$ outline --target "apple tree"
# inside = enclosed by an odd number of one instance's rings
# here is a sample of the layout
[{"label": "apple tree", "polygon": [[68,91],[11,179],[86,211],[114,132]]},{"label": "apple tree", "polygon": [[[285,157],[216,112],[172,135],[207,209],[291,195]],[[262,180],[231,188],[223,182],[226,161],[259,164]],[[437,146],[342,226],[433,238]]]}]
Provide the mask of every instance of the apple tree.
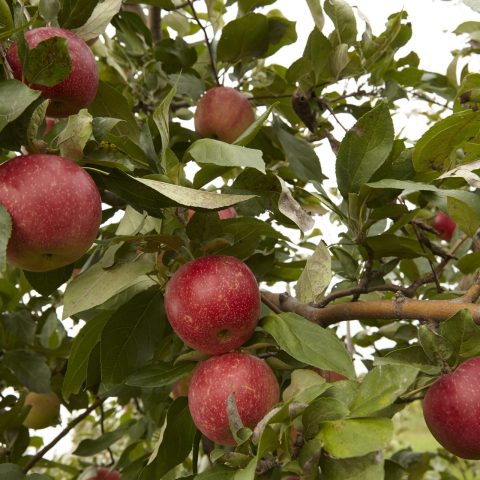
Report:
[{"label": "apple tree", "polygon": [[[305,0],[314,25],[294,62],[282,61],[282,49],[299,42],[296,34],[304,27],[288,19],[274,0],[0,0],[0,383],[0,479],[208,480],[301,479],[308,480],[447,479],[480,478],[480,437],[480,236],[480,161],[480,76],[468,67],[479,50],[480,22],[469,21],[456,28],[466,41],[443,74],[423,70],[409,42],[414,28],[406,10],[393,11],[378,34],[349,0]],[[407,138],[400,121],[413,107],[423,114],[425,129]]]}]

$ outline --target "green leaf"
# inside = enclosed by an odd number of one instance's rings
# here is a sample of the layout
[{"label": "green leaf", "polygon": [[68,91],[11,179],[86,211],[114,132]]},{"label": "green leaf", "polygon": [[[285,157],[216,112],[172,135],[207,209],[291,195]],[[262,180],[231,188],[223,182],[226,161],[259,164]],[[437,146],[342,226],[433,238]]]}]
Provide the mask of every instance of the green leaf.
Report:
[{"label": "green leaf", "polygon": [[307,439],[313,438],[320,430],[321,426],[324,422],[342,419],[349,415],[349,409],[345,404],[336,398],[320,397],[313,401],[304,412],[302,417],[302,421],[304,429],[304,434]]},{"label": "green leaf", "polygon": [[317,28],[320,32],[323,28],[325,21],[323,10],[321,6],[320,0],[307,0],[307,4],[309,8],[311,14]]},{"label": "green leaf", "polygon": [[48,296],[55,292],[58,288],[70,279],[74,268],[74,264],[67,265],[67,266],[45,272],[36,272],[24,271],[24,275],[32,287],[39,293],[44,296]]},{"label": "green leaf", "polygon": [[470,253],[465,255],[456,262],[456,266],[458,267],[463,274],[469,274],[475,272],[480,266],[480,252]]},{"label": "green leaf", "polygon": [[325,178],[322,173],[319,159],[313,148],[308,142],[289,133],[284,129],[277,126],[274,131],[280,143],[292,171],[297,178],[305,182],[309,182],[315,180],[320,182]]},{"label": "green leaf", "polygon": [[432,365],[422,349],[419,345],[413,345],[406,347],[397,349],[390,352],[385,357],[376,357],[374,361],[374,365],[399,365],[416,368],[421,371],[430,375],[436,375],[440,373],[441,367],[437,365]]},{"label": "green leaf", "polygon": [[267,17],[263,15],[255,13],[249,13],[244,16],[230,22],[223,28],[221,37],[218,43],[217,50],[217,56],[219,61],[233,64],[245,58],[262,58],[267,51],[269,44],[269,26]]},{"label": "green leaf", "polygon": [[358,193],[363,185],[370,180],[375,172],[385,163],[392,149],[394,140],[394,132],[389,110],[386,104],[382,103],[360,118],[354,127],[348,131],[342,142],[337,156],[336,171],[339,190],[344,198],[348,197],[348,193]]},{"label": "green leaf", "polygon": [[106,28],[114,16],[120,11],[122,4],[122,0],[103,0],[103,2],[97,3],[88,20],[80,27],[73,30],[75,34],[86,41],[93,39],[104,33]]},{"label": "green leaf", "polygon": [[87,109],[82,109],[78,114],[69,116],[66,127],[60,132],[57,138],[57,143],[60,150],[60,154],[65,157],[74,161],[78,161],[82,159],[84,155],[83,152],[84,148],[92,134],[92,124],[93,118],[90,114]]},{"label": "green leaf", "polygon": [[322,480],[383,480],[387,478],[390,480],[396,480],[385,475],[383,458],[375,452],[366,456],[344,459],[338,459],[330,457],[327,455],[322,456],[320,464],[322,473]]},{"label": "green leaf", "polygon": [[281,213],[291,220],[304,232],[311,230],[314,226],[314,221],[310,214],[307,213],[293,196],[289,188],[285,182],[281,177],[276,177],[281,187],[281,191],[278,203],[278,208]]},{"label": "green leaf", "polygon": [[107,385],[112,385],[120,383],[130,374],[145,365],[153,356],[156,347],[162,337],[166,322],[162,292],[156,289],[150,289],[135,296],[117,310],[111,317],[102,331],[101,344],[101,362],[102,382]]},{"label": "green leaf", "polygon": [[81,27],[90,17],[94,9],[98,2],[98,0],[63,0],[62,3],[61,9],[58,16],[59,23],[62,28],[71,29]]},{"label": "green leaf", "polygon": [[0,204],[0,272],[2,272],[6,269],[7,261],[7,247],[9,239],[11,234],[12,228],[12,221],[10,216],[7,210],[4,206]]},{"label": "green leaf", "polygon": [[67,78],[70,73],[72,68],[72,64],[69,52],[67,46],[67,39],[60,37],[53,37],[39,43],[35,48],[28,50],[28,54],[23,64],[23,73],[28,83],[50,87],[57,85]]},{"label": "green leaf", "polygon": [[444,171],[448,169],[449,165],[449,155],[461,145],[465,141],[477,135],[480,125],[480,112],[472,110],[466,110],[452,114],[446,118],[442,119],[433,125],[418,141],[415,146],[413,153],[413,163],[414,167],[417,172],[423,172],[431,170]]},{"label": "green leaf", "polygon": [[112,133],[120,136],[125,135],[136,141],[139,137],[139,129],[131,107],[124,96],[115,88],[105,81],[100,81],[96,97],[92,103],[88,108],[93,117],[102,117],[113,118],[125,121],[113,126]]},{"label": "green leaf", "polygon": [[397,365],[383,365],[372,369],[364,378],[361,384],[356,397],[353,403],[350,407],[352,417],[362,417],[370,415],[389,406],[401,395],[406,392],[416,378],[419,370],[413,367]]},{"label": "green leaf", "polygon": [[139,480],[150,480],[154,478],[160,478],[171,469],[182,462],[188,456],[192,449],[193,441],[196,432],[196,428],[192,421],[188,406],[187,398],[181,397],[174,401],[170,407],[167,414],[167,425],[161,441],[153,455],[149,464],[142,472]]},{"label": "green leaf", "polygon": [[6,0],[0,0],[0,33],[8,32],[14,28],[14,24],[10,8]]},{"label": "green leaf", "polygon": [[48,23],[50,23],[54,25],[58,25],[58,16],[61,9],[60,0],[40,0],[38,7],[39,13],[42,18]]},{"label": "green leaf", "polygon": [[22,469],[16,464],[5,463],[0,465],[0,479],[5,480],[25,480],[25,475]]},{"label": "green leaf", "polygon": [[172,87],[167,94],[163,99],[160,104],[157,108],[153,113],[152,117],[159,131],[161,139],[162,144],[161,149],[161,165],[165,170],[166,154],[169,145],[170,135],[169,130],[169,126],[170,104],[174,97],[176,92],[176,88]]},{"label": "green leaf", "polygon": [[200,139],[193,143],[191,147],[187,150],[186,155],[198,163],[203,164],[211,164],[219,166],[232,167],[247,167],[254,168],[265,174],[265,164],[263,160],[263,154],[261,150],[247,148],[242,146],[230,144],[212,139]]},{"label": "green leaf", "polygon": [[93,456],[105,450],[118,441],[124,436],[126,435],[127,431],[132,425],[131,421],[121,425],[118,429],[103,434],[99,437],[95,439],[90,439],[90,438],[82,440],[73,453],[74,455],[81,456]]},{"label": "green leaf", "polygon": [[238,5],[239,9],[242,13],[246,13],[260,7],[264,6],[269,5],[275,2],[275,0],[238,0]]},{"label": "green leaf", "polygon": [[453,346],[447,339],[431,329],[426,325],[420,325],[418,334],[419,342],[430,361],[435,363],[441,360],[445,361],[449,359],[453,353]]},{"label": "green leaf", "polygon": [[465,359],[480,354],[480,328],[473,320],[470,313],[466,310],[462,310],[447,320],[440,323],[440,334],[453,346],[455,358],[461,357],[460,358]]},{"label": "green leaf", "polygon": [[32,102],[34,102],[41,94],[40,92],[29,88],[21,82],[16,80],[5,80],[0,82],[0,132],[11,122],[18,118]]},{"label": "green leaf", "polygon": [[234,145],[245,146],[249,144],[253,140],[254,140],[258,133],[262,128],[272,111],[278,104],[278,102],[276,102],[269,106],[266,111],[259,116],[239,137],[235,140]]},{"label": "green leaf", "polygon": [[271,315],[264,318],[261,323],[263,329],[272,335],[282,349],[294,358],[309,365],[319,368],[334,371],[343,374],[349,378],[356,378],[351,358],[341,341],[335,335],[332,331],[323,328],[293,313],[285,313],[280,315]]},{"label": "green leaf", "polygon": [[338,44],[345,43],[351,45],[356,41],[357,30],[355,16],[352,8],[345,0],[326,0],[324,6],[325,12],[330,18],[334,24],[335,28],[332,37],[336,38]]},{"label": "green leaf", "polygon": [[322,242],[320,242],[313,254],[308,258],[304,269],[295,287],[298,300],[303,303],[317,302],[322,298],[323,293],[330,283],[332,276],[332,266],[331,257],[327,246]]},{"label": "green leaf", "polygon": [[146,254],[142,254],[137,260],[130,262],[117,264],[110,268],[104,269],[100,263],[94,265],[71,281],[68,285],[65,292],[63,318],[66,318],[75,314],[89,309],[102,304],[110,298],[129,287],[145,281],[144,275],[154,268],[154,259],[152,255]]},{"label": "green leaf", "polygon": [[34,392],[45,393],[50,392],[50,381],[51,373],[46,361],[45,357],[27,350],[8,350],[4,355],[2,362],[3,366],[11,370],[21,384],[29,390]]},{"label": "green leaf", "polygon": [[393,431],[392,420],[385,418],[362,418],[360,419],[348,419],[325,423],[317,436],[323,440],[325,450],[331,455],[338,458],[344,458],[359,457],[384,448],[391,438]]},{"label": "green leaf", "polygon": [[172,365],[162,362],[149,365],[134,373],[127,378],[126,384],[132,386],[146,388],[154,388],[167,386],[172,384],[184,376],[192,370],[196,364],[191,362],[181,363],[177,365]]},{"label": "green leaf", "polygon": [[367,243],[374,253],[375,258],[389,257],[391,256],[403,258],[412,258],[428,256],[428,253],[423,249],[421,244],[416,239],[410,238],[404,236],[400,237],[393,234],[386,233],[384,234],[372,236],[367,238]]},{"label": "green leaf", "polygon": [[295,27],[295,22],[287,20],[287,19],[281,16],[273,15],[269,15],[268,18],[269,40],[269,47],[264,56],[267,57],[272,55],[285,46],[296,42],[297,38]]},{"label": "green leaf", "polygon": [[110,312],[102,312],[88,321],[76,336],[73,342],[67,366],[67,370],[63,382],[62,392],[65,399],[67,399],[73,394],[79,393],[81,388],[87,377],[88,363],[91,353],[100,340],[102,331],[110,316]]}]

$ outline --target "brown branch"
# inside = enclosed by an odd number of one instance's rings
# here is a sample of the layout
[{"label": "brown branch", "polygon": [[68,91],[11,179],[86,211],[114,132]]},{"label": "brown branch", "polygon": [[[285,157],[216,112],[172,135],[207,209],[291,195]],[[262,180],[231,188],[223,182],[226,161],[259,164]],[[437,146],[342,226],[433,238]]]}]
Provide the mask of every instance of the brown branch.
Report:
[{"label": "brown branch", "polygon": [[444,321],[463,309],[467,309],[471,314],[475,322],[480,324],[480,306],[469,302],[454,302],[447,300],[419,300],[407,298],[401,294],[396,295],[394,299],[363,302],[359,301],[332,305],[322,308],[316,308],[299,302],[294,298],[284,294],[276,294],[268,292],[262,292],[262,296],[285,312],[293,312],[324,327],[332,325],[342,321],[369,319],[382,319],[389,320],[416,319],[424,321],[432,320],[436,322]]},{"label": "brown branch", "polygon": [[261,297],[261,301],[269,308],[275,313],[280,314],[278,313],[282,313],[282,311],[275,303],[271,302],[269,298],[265,295],[262,292]]},{"label": "brown branch", "polygon": [[477,273],[474,282],[468,290],[461,296],[451,301],[461,303],[475,303],[480,297],[480,273]]},{"label": "brown branch", "polygon": [[26,473],[38,463],[44,456],[50,450],[63,438],[74,428],[88,416],[92,412],[101,405],[102,405],[107,398],[99,398],[94,402],[81,414],[70,422],[65,429],[62,430],[51,442],[46,445],[34,456],[30,460],[27,464],[23,469],[23,472]]},{"label": "brown branch", "polygon": [[150,7],[149,14],[149,27],[151,31],[153,40],[154,42],[158,42],[161,38],[161,12],[160,7]]},{"label": "brown branch", "polygon": [[193,0],[186,0],[192,12],[192,14],[196,22],[199,26],[203,32],[209,54],[212,72],[214,76],[217,85],[219,86],[220,84],[218,73],[216,66],[214,54],[212,44],[208,36],[206,29],[200,20],[193,4]]}]

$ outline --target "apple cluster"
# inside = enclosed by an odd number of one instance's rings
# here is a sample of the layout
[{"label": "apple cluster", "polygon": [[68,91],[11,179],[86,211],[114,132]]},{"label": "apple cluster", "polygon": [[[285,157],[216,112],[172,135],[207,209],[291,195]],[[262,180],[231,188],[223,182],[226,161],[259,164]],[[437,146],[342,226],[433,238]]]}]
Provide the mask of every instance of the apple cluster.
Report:
[{"label": "apple cluster", "polygon": [[[74,262],[83,256],[96,238],[101,220],[101,201],[99,192],[91,177],[73,161],[56,155],[38,154],[28,154],[11,159],[0,166],[0,202],[8,211],[12,220],[12,231],[7,250],[7,259],[10,264],[29,271],[43,272],[59,268]],[[43,27],[26,31],[25,37],[30,49],[37,47],[40,43],[55,37],[65,38],[72,68],[65,79],[52,86],[30,83],[29,87],[41,91],[43,97],[49,100],[47,114],[51,117],[64,117],[74,114],[91,103],[96,95],[99,83],[97,63],[91,50],[83,40],[68,30],[51,27]],[[15,41],[8,50],[7,59],[15,77],[28,83],[24,76],[18,46]],[[52,118],[46,121],[46,129],[52,128]]]},{"label": "apple cluster", "polygon": [[[187,345],[201,352],[214,356],[200,363],[193,373],[188,390],[188,402],[194,423],[207,438],[221,445],[234,445],[235,441],[231,431],[227,406],[229,397],[234,396],[238,413],[244,426],[252,429],[279,400],[279,385],[274,373],[265,362],[252,355],[231,351],[242,346],[252,335],[259,319],[261,306],[259,289],[254,275],[245,263],[232,256],[209,256],[192,260],[178,269],[167,284],[165,295],[165,310],[172,328]],[[181,395],[186,388],[179,389],[174,394]]]}]

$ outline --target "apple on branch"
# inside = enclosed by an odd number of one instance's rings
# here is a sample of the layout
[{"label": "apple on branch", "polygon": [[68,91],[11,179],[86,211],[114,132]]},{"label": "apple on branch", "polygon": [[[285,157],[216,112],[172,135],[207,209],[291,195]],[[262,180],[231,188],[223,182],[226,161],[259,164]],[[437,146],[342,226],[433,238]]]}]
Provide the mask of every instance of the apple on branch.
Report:
[{"label": "apple on branch", "polygon": [[[81,109],[88,106],[95,98],[98,88],[99,82],[98,67],[94,55],[86,43],[71,31],[54,27],[41,27],[25,32],[26,41],[31,49],[35,47],[41,42],[54,37],[61,37],[67,39],[67,46],[71,61],[71,71],[65,79],[56,85],[50,87],[42,85],[32,84],[31,88],[41,91],[44,98],[51,99],[46,114],[51,117],[65,117],[77,113]],[[7,58],[16,79],[22,80],[23,76],[21,60],[18,54],[18,45],[15,41],[7,52]]]},{"label": "apple on branch", "polygon": [[228,353],[223,355],[215,356],[199,364],[195,370],[190,385],[188,395],[189,408],[194,422],[200,431],[209,439],[221,445],[234,445],[235,441],[230,429],[227,408],[227,402],[230,395],[234,392],[237,410],[243,425],[249,428],[254,428],[257,424],[279,400],[279,384],[273,372],[267,364],[262,360],[250,355],[241,353]]},{"label": "apple on branch", "polygon": [[432,223],[433,228],[438,232],[441,239],[448,241],[450,241],[453,235],[456,228],[456,224],[452,218],[445,213],[440,210],[436,215]]},{"label": "apple on branch", "polygon": [[110,470],[109,468],[103,467],[98,467],[97,471],[95,476],[88,479],[86,480],[120,480],[121,478],[121,474],[116,470]]},{"label": "apple on branch", "polygon": [[204,137],[215,137],[222,141],[229,143],[233,143],[255,120],[255,113],[247,97],[243,94],[232,88],[220,86],[208,90],[201,98],[197,106],[194,118],[195,128],[198,133]]},{"label": "apple on branch", "polygon": [[25,270],[40,272],[52,270],[75,262],[89,249],[97,235],[101,220],[101,200],[99,191],[89,174],[75,163],[60,156],[41,154],[16,157],[0,165],[0,204],[4,205],[12,218],[12,232],[7,249],[7,259],[9,263]]},{"label": "apple on branch", "polygon": [[58,419],[60,411],[60,401],[57,395],[53,392],[47,393],[39,393],[31,392],[26,395],[24,405],[31,407],[23,423],[25,427],[33,429],[42,429],[54,425]]},{"label": "apple on branch", "polygon": [[169,321],[174,331],[190,347],[207,354],[221,354],[243,345],[250,337],[255,329],[260,315],[260,295],[256,279],[247,265],[237,258],[229,256],[209,256],[193,260],[179,268],[168,282],[165,293],[165,310]]},{"label": "apple on branch", "polygon": [[435,438],[445,449],[462,458],[469,459],[480,459],[480,357],[474,357],[464,362],[453,372],[442,375],[428,390],[423,401],[423,412],[426,423],[430,431]]}]

